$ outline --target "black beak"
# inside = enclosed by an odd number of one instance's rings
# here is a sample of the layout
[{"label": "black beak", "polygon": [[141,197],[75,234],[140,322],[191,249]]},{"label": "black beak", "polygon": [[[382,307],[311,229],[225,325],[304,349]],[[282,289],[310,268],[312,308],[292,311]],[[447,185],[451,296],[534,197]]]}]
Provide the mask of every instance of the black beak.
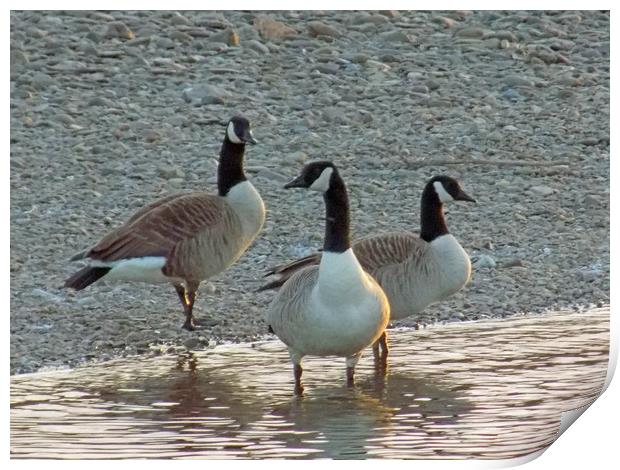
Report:
[{"label": "black beak", "polygon": [[243,139],[245,143],[256,144],[258,143],[254,137],[253,136],[252,132],[249,130],[244,134]]},{"label": "black beak", "polygon": [[300,175],[288,183],[284,185],[284,189],[297,188],[305,188],[306,186],[304,183],[302,176]]},{"label": "black beak", "polygon": [[455,200],[466,201],[476,203],[476,201],[475,199],[471,197],[462,190],[460,190],[460,191],[455,198]]}]

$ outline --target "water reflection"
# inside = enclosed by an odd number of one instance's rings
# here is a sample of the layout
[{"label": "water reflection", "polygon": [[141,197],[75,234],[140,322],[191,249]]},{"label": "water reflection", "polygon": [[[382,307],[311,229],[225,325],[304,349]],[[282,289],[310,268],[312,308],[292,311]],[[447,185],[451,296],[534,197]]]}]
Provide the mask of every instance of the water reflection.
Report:
[{"label": "water reflection", "polygon": [[287,351],[277,342],[219,347],[214,350],[172,357],[126,359],[73,370],[11,377],[11,454],[15,457],[96,458],[150,457],[167,458],[310,458],[314,457],[345,458],[395,457],[418,458],[511,457],[535,451],[552,442],[562,411],[582,405],[597,396],[604,380],[607,364],[609,311],[599,310],[584,314],[563,314],[467,324],[417,331],[398,331],[393,334],[389,371],[376,370],[371,356],[363,359],[358,366],[356,387],[347,388],[341,359],[308,359],[305,364],[307,375],[305,396],[295,398]]}]

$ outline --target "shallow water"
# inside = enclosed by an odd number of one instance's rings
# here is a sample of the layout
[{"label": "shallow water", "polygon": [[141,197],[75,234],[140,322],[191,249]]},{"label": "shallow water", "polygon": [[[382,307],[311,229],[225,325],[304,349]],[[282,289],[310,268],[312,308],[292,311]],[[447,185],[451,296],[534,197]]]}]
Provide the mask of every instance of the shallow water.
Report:
[{"label": "shallow water", "polygon": [[601,309],[579,314],[564,313],[444,326],[421,330],[390,330],[391,353],[387,372],[375,370],[370,349],[358,365],[355,388],[346,388],[344,359],[334,358],[304,359],[304,397],[293,397],[292,368],[283,345],[277,341],[225,346],[185,356],[123,359],[76,369],[11,377],[11,458],[399,458],[509,458],[534,452],[552,443],[558,430],[561,412],[583,406],[598,397],[606,375],[609,343],[609,309]]}]

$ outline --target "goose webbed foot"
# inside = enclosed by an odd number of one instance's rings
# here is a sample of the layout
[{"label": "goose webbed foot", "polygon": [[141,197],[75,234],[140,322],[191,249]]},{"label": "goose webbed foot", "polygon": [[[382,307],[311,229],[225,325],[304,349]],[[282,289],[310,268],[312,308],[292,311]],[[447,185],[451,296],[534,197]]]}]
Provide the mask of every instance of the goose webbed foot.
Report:
[{"label": "goose webbed foot", "polygon": [[188,331],[195,331],[196,327],[193,316],[191,314],[186,316],[186,319],[182,327],[184,329]]}]

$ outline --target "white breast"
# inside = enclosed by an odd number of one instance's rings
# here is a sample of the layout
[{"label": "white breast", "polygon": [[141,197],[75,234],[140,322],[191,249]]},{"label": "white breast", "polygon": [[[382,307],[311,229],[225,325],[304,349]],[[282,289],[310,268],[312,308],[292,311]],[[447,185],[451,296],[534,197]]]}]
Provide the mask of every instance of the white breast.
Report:
[{"label": "white breast", "polygon": [[431,242],[431,252],[439,268],[440,277],[438,281],[440,286],[440,290],[439,295],[444,296],[450,295],[460,289],[469,279],[471,271],[471,267],[470,258],[456,239],[450,233],[437,238]]},{"label": "white breast", "polygon": [[261,229],[265,219],[265,209],[263,201],[255,187],[247,180],[237,184],[231,188],[226,196],[227,201],[238,216],[242,224],[242,228],[244,237],[248,242],[252,241]]},{"label": "white breast", "polygon": [[319,278],[315,289],[317,294],[328,304],[334,306],[344,303],[350,303],[352,294],[365,291],[368,287],[368,283],[366,275],[354,254],[351,248],[342,253],[327,252],[323,253],[319,267]]},{"label": "white breast", "polygon": [[[362,270],[351,249],[343,253],[324,253],[319,267],[312,267],[298,273],[285,284],[272,303],[268,319],[276,334],[299,356],[308,355],[328,356],[333,355],[347,357],[360,351],[375,341],[380,335],[389,321],[389,305],[385,295],[377,283]],[[302,285],[297,283],[303,279],[312,284]],[[318,270],[318,276],[311,276],[311,270]],[[293,291],[286,290],[294,287]]]}]

